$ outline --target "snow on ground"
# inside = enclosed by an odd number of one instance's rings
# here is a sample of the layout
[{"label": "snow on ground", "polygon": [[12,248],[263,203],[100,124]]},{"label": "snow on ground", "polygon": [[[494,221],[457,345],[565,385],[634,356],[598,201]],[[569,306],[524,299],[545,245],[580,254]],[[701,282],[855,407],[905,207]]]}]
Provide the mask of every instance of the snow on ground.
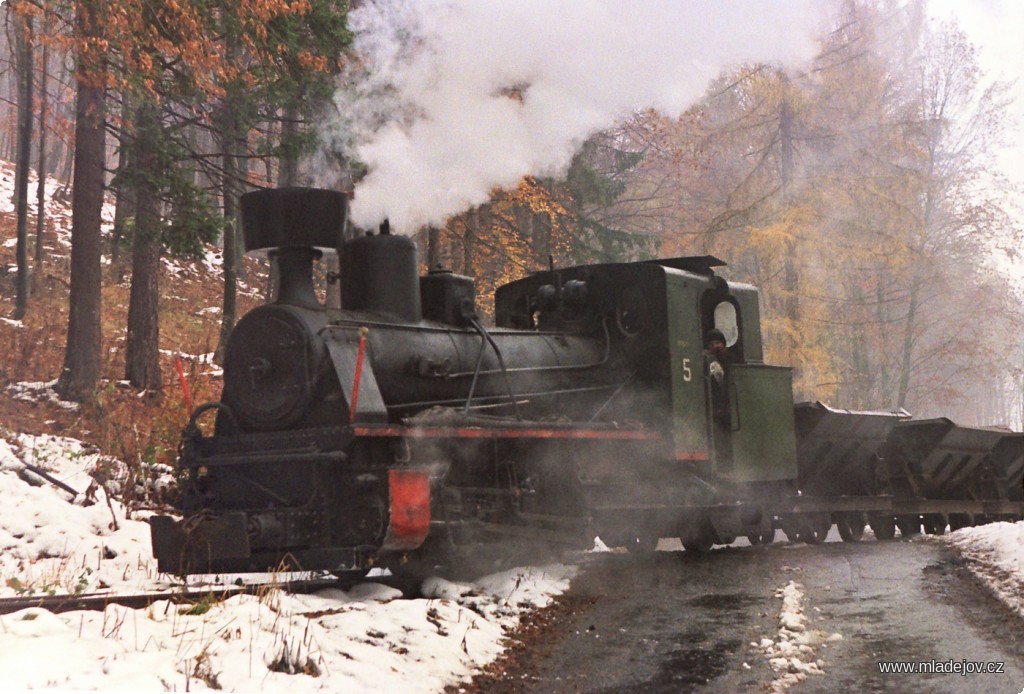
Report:
[{"label": "snow on ground", "polygon": [[817,657],[817,650],[824,644],[842,640],[842,636],[835,633],[831,634],[812,628],[803,608],[804,587],[796,581],[790,581],[775,593],[782,600],[779,617],[779,629],[776,639],[764,638],[750,646],[763,652],[776,676],[768,690],[772,692],[782,692],[806,679],[808,675],[824,675],[822,660]]},{"label": "snow on ground", "polygon": [[[345,592],[331,588],[312,595],[289,595],[275,589],[256,596],[240,595],[191,607],[161,601],[144,610],[111,605],[103,612],[81,611],[55,614],[36,607],[0,617],[0,672],[4,673],[3,691],[54,688],[67,691],[195,691],[221,688],[231,691],[387,691],[436,692],[464,680],[497,657],[523,612],[544,606],[568,587],[576,567],[555,564],[541,567],[522,567],[465,584],[430,578],[424,586],[425,599],[403,600],[397,590],[369,582]],[[130,517],[117,499],[123,473],[120,463],[65,437],[13,435],[0,439],[0,495],[5,503],[0,519],[0,597],[167,590],[169,597],[184,586],[176,579],[156,571],[145,517]],[[803,587],[792,580],[776,592],[780,600],[778,633],[751,644],[777,672],[770,690],[780,692],[823,670],[818,650],[842,636],[819,631],[805,613]],[[1024,618],[1024,523],[998,523],[959,531],[941,538],[965,555],[969,566],[1002,600]],[[237,576],[193,577],[191,585],[232,586]],[[608,551],[598,540],[595,550]]]},{"label": "snow on ground", "polygon": [[[70,188],[63,185],[53,177],[46,175],[44,184],[45,190],[44,212],[56,229],[58,242],[63,247],[70,248],[71,213],[70,208]],[[13,214],[15,210],[13,199],[15,166],[10,162],[0,160],[0,213]],[[34,169],[30,169],[28,175],[28,188],[27,192],[28,214],[34,216],[37,209],[37,192],[38,178]],[[108,202],[102,208],[102,227],[105,233],[112,228],[114,219],[114,205]],[[30,236],[34,244],[34,226]]]},{"label": "snow on ground", "polygon": [[943,537],[943,541],[956,548],[966,560],[968,567],[993,594],[1024,619],[1024,522],[1000,522],[987,525],[962,529]]},{"label": "snow on ground", "polygon": [[[36,607],[0,617],[0,670],[3,674],[3,691],[39,689],[122,691],[195,691],[221,688],[231,691],[367,691],[436,692],[465,679],[496,658],[523,612],[543,606],[567,588],[576,568],[555,564],[510,570],[466,584],[430,578],[424,586],[428,599],[400,600],[398,590],[373,583],[361,584],[347,592],[331,588],[312,595],[289,595],[275,589],[258,596],[241,595],[189,608],[163,600],[144,610],[111,605],[103,612],[78,611],[56,614]],[[46,436],[13,435],[0,441],[0,494],[5,504],[0,519],[0,597],[165,590],[170,594],[181,587],[177,579],[158,573],[150,550],[148,525],[143,518],[127,518],[125,509],[105,488],[117,486],[116,462],[88,449],[76,440]],[[204,577],[204,583],[231,586],[236,576]],[[28,469],[25,464],[42,471],[48,480]]]}]

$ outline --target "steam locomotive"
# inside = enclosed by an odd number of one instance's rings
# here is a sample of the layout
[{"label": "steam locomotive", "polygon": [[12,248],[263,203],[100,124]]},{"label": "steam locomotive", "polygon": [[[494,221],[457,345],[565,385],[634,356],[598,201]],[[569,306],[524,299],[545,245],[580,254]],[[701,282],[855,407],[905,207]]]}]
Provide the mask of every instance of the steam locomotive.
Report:
[{"label": "steam locomotive", "polygon": [[[661,537],[678,537],[687,551],[701,552],[744,535],[754,544],[771,542],[780,528],[790,539],[820,543],[834,524],[845,541],[860,540],[868,524],[879,539],[1003,519],[1024,518],[1024,433],[961,427],[946,419],[914,420],[905,412],[850,412],[815,403],[793,404],[791,369],[764,364],[757,288],[715,274],[724,263],[710,256],[553,268],[500,287],[495,294],[495,327],[485,327],[476,314],[473,280],[436,268],[420,277],[415,242],[387,231],[345,239],[347,196],[334,191],[296,188],[251,192],[241,199],[246,251],[268,250],[280,271],[277,299],[244,315],[231,335],[225,357],[222,399],[196,408],[181,442],[182,515],[151,518],[153,549],[161,571],[184,574],[299,569],[347,573],[388,566],[437,548],[473,548],[510,539],[562,547],[589,548],[594,538],[638,552],[652,551]],[[341,299],[321,301],[314,282],[314,263],[325,250],[339,255],[340,271],[326,277]],[[704,353],[704,335],[713,328],[725,334],[730,361],[722,366]],[[207,412],[213,433],[202,433]]]}]

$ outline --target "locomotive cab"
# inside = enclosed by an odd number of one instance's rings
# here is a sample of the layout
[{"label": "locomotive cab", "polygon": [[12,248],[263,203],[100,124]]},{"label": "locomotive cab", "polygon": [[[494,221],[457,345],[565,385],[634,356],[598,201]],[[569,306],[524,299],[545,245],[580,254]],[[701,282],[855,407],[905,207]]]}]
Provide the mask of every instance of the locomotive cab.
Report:
[{"label": "locomotive cab", "polygon": [[726,411],[722,422],[713,422],[711,439],[714,444],[718,471],[735,482],[750,484],[762,488],[775,482],[792,479],[796,473],[795,425],[792,412],[792,368],[766,365],[763,361],[762,337],[760,328],[759,291],[753,286],[722,281],[723,286],[709,290],[702,299],[707,326],[724,332],[731,360],[725,371],[722,388],[725,394]]}]

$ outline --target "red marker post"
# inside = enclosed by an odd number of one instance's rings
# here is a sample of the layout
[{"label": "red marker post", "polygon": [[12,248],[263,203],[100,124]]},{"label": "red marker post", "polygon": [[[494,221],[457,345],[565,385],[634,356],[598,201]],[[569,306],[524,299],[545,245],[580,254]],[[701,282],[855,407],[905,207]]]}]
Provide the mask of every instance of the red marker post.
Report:
[{"label": "red marker post", "polygon": [[366,338],[369,330],[365,326],[359,328],[359,340],[352,395],[350,411],[350,423],[354,423],[356,415],[358,398],[361,378],[363,364],[365,356]]},{"label": "red marker post", "polygon": [[180,356],[176,356],[175,364],[177,373],[184,397],[186,406],[189,413],[194,409],[189,387],[184,374],[183,363]]}]

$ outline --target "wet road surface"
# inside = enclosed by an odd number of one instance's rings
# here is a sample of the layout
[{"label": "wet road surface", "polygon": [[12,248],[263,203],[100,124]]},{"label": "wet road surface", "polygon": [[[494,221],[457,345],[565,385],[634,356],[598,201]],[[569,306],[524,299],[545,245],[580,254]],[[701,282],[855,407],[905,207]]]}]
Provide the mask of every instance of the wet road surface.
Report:
[{"label": "wet road surface", "polygon": [[[530,656],[511,668],[500,682],[478,683],[482,691],[561,692],[725,692],[768,691],[780,685],[765,650],[756,646],[764,639],[778,640],[781,599],[776,592],[792,580],[803,586],[803,608],[811,629],[843,636],[814,647],[825,674],[810,674],[789,692],[1002,692],[1016,694],[1024,690],[1024,623],[980,589],[953,554],[937,543],[916,538],[912,541],[839,543],[811,546],[780,543],[767,547],[732,547],[701,556],[666,550],[641,558],[618,554],[591,554],[561,605],[562,615],[529,644]],[[963,661],[1002,662],[1003,674],[881,674],[879,661],[935,662],[941,667]]]}]

